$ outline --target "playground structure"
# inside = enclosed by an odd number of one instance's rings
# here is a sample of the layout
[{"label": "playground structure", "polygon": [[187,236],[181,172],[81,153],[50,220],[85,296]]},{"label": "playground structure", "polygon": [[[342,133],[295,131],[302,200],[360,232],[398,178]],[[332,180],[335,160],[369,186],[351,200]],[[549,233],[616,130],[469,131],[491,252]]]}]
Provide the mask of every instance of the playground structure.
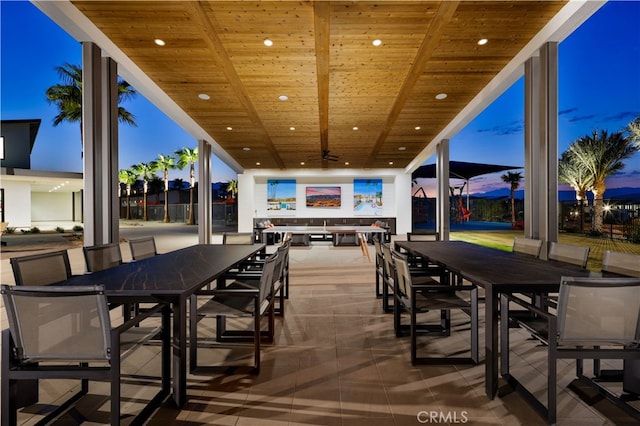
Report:
[{"label": "playground structure", "polygon": [[[454,161],[449,161],[449,179],[461,179],[465,182],[460,186],[449,186],[451,196],[450,201],[450,222],[459,224],[470,220],[472,213],[469,205],[470,201],[469,186],[470,179],[477,176],[509,170],[523,168],[520,166],[513,166],[488,164]],[[433,206],[430,206],[425,193],[421,186],[412,194],[413,204],[413,223],[432,220],[436,217],[431,218],[429,213]],[[436,178],[436,164],[429,164],[421,166],[412,173],[412,180],[423,178]],[[465,187],[467,191],[466,196],[466,206],[463,199],[463,194]]]},{"label": "playground structure", "polygon": [[[465,181],[462,186],[450,186],[451,200],[450,204],[451,208],[451,213],[450,217],[451,221],[457,223],[461,223],[465,221],[468,221],[472,213],[468,208],[469,198],[469,194],[467,194],[467,207],[465,208],[463,204],[463,193],[465,186],[467,186],[468,181]],[[458,190],[458,195],[456,195],[456,190]]]}]

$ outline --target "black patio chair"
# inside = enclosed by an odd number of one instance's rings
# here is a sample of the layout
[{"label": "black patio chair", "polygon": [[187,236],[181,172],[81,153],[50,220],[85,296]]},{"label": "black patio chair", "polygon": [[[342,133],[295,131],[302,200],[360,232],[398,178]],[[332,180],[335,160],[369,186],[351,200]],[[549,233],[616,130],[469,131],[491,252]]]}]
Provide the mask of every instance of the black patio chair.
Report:
[{"label": "black patio chair", "polygon": [[[4,286],[0,287],[7,313],[9,328],[2,331],[1,411],[4,425],[15,425],[17,421],[17,410],[26,404],[32,404],[38,401],[37,385],[30,391],[35,393],[26,397],[20,383],[33,383],[43,379],[81,379],[81,389],[61,405],[46,415],[40,422],[44,424],[58,417],[84,395],[88,393],[88,380],[108,381],[110,385],[110,424],[116,425],[120,424],[121,361],[147,339],[162,332],[161,365],[162,383],[159,391],[146,408],[137,417],[147,417],[151,412],[168,394],[170,386],[170,355],[169,310],[166,305],[156,305],[155,309],[115,327],[111,326],[106,297],[102,286]],[[157,312],[163,312],[161,327],[133,327]]]},{"label": "black patio chair", "polygon": [[556,314],[531,304],[527,299],[515,294],[501,294],[501,315],[509,315],[510,302],[521,306],[546,321],[546,325],[535,330],[537,339],[546,343],[548,367],[547,390],[547,400],[546,405],[524,386],[524,384],[511,374],[509,366],[509,325],[501,320],[501,364],[501,374],[514,388],[523,394],[536,410],[542,414],[549,423],[555,423],[557,418],[557,359],[576,359],[576,376],[597,388],[603,395],[624,408],[640,420],[640,412],[625,404],[623,395],[616,395],[605,387],[600,381],[584,376],[582,360],[621,359],[640,363],[640,278],[591,278],[563,277],[561,282],[557,310]]}]

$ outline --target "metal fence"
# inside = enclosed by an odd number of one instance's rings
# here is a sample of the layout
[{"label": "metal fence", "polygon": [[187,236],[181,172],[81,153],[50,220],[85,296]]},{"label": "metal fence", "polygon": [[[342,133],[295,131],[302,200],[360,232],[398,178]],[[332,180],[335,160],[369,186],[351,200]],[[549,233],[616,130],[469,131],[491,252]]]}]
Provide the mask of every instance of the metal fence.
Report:
[{"label": "metal fence", "polygon": [[[224,226],[237,225],[238,215],[237,204],[216,203],[212,203],[212,215],[211,222],[213,226]],[[186,223],[189,216],[189,204],[168,204],[169,222]],[[147,208],[147,216],[149,221],[163,221],[164,217],[164,205],[149,205]],[[143,220],[143,207],[138,205],[130,207],[130,219]],[[121,218],[126,219],[126,206],[121,206],[120,213]],[[196,223],[198,223],[197,202],[194,206],[194,216]]]},{"label": "metal fence", "polygon": [[[640,203],[611,200],[606,200],[604,204],[605,208],[603,212],[603,223],[601,235],[613,239],[620,239],[629,241],[635,243],[640,243]],[[592,201],[590,200],[583,205],[581,210],[579,202],[561,202],[559,205],[559,228],[566,232],[594,233],[592,226],[592,220],[594,213]]]},{"label": "metal fence", "polygon": [[[604,205],[608,207],[603,212],[603,227],[600,235],[613,239],[620,239],[640,244],[640,202],[623,200],[605,200]],[[558,203],[558,226],[560,231],[592,234],[592,217],[594,213],[592,200],[588,200],[582,207],[582,214],[580,214],[580,205],[575,201],[563,201]],[[469,199],[470,221],[487,222],[511,222],[511,203],[509,198],[490,199],[476,198]],[[435,222],[436,210],[436,198],[425,198],[413,197],[413,223]],[[524,203],[523,199],[515,199],[516,221],[523,221]],[[466,207],[466,197],[463,201]]]}]

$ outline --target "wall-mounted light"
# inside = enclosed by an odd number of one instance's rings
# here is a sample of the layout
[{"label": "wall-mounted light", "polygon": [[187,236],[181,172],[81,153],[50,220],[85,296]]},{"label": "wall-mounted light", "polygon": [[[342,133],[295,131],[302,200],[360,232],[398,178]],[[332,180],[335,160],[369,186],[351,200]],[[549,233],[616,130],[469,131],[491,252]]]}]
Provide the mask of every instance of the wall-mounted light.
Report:
[{"label": "wall-mounted light", "polygon": [[0,160],[3,160],[4,158],[5,147],[4,138],[3,136],[0,136]]}]

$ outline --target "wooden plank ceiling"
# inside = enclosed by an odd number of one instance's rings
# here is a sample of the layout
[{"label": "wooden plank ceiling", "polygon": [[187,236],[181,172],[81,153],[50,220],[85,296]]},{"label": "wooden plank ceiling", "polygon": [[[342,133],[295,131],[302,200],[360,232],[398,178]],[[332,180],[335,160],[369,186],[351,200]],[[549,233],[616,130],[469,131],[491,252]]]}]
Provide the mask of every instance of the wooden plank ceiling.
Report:
[{"label": "wooden plank ceiling", "polygon": [[[372,168],[405,167],[475,96],[563,6],[566,1],[356,1],[212,1],[192,2],[72,1],[76,6],[244,168]],[[322,160],[322,152],[328,150],[337,161]],[[435,99],[439,93],[447,93],[446,100]],[[154,39],[162,39],[166,46],[155,45]],[[484,37],[489,42],[482,46],[476,42]],[[268,38],[274,43],[270,48],[263,43]],[[383,42],[379,47],[372,44],[377,38]],[[199,99],[199,94],[209,95],[209,100]]]}]

